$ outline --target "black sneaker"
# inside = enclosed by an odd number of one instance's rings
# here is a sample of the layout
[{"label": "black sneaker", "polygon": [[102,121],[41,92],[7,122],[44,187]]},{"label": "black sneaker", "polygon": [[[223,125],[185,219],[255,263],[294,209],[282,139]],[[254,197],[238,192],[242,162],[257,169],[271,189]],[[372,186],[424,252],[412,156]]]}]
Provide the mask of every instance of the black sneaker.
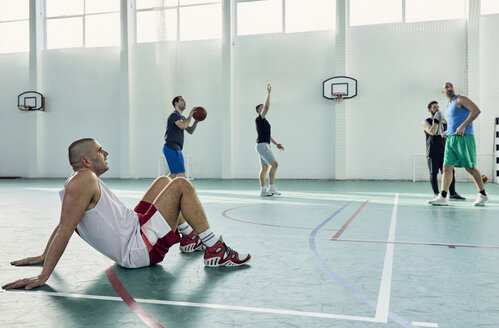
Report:
[{"label": "black sneaker", "polygon": [[450,201],[451,200],[454,200],[463,201],[467,199],[461,196],[457,193],[454,194],[449,196]]}]

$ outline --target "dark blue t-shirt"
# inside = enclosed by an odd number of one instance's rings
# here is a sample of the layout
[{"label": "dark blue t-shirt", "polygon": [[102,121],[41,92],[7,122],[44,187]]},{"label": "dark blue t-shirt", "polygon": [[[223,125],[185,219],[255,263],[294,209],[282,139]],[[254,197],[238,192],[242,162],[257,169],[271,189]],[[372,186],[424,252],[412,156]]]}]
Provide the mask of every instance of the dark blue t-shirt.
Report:
[{"label": "dark blue t-shirt", "polygon": [[181,129],[174,123],[179,120],[185,121],[183,120],[187,119],[177,111],[173,111],[168,117],[166,130],[164,140],[165,138],[165,145],[170,148],[176,150],[182,150],[184,141],[184,130]]},{"label": "dark blue t-shirt", "polygon": [[261,115],[258,115],[255,121],[256,123],[256,128],[258,136],[256,142],[259,143],[265,142],[266,143],[270,143],[271,131],[271,126],[269,122],[264,118],[261,117]]}]

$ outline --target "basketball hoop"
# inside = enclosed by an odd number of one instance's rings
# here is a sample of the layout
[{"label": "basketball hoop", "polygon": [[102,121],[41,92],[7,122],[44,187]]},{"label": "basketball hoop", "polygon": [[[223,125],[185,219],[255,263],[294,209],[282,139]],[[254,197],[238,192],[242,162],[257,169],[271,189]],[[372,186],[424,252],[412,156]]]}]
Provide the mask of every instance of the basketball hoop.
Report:
[{"label": "basketball hoop", "polygon": [[45,97],[41,93],[34,91],[27,91],[22,93],[18,97],[17,106],[19,110],[26,111],[45,111]]},{"label": "basketball hoop", "polygon": [[345,96],[345,93],[343,92],[334,92],[330,95],[332,95],[332,99],[336,102],[340,102],[342,101],[344,96]]}]

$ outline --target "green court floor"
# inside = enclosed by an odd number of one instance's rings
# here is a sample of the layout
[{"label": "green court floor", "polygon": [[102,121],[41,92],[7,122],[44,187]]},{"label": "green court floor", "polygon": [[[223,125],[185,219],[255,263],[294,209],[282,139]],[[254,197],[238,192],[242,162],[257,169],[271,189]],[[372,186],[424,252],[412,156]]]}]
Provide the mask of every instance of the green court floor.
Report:
[{"label": "green court floor", "polygon": [[[464,202],[453,202],[447,207],[431,207],[425,202],[433,197],[429,183],[284,180],[277,183],[282,196],[260,199],[257,180],[193,180],[203,203],[214,232],[222,235],[228,245],[239,251],[252,253],[250,266],[235,268],[204,268],[202,252],[183,254],[174,246],[167,255],[165,261],[154,267],[130,270],[119,267],[74,235],[53,274],[45,286],[32,291],[0,291],[0,327],[249,327],[253,328],[282,327],[445,327],[454,328],[499,327],[499,185],[486,183],[490,201],[485,208],[471,207],[477,191],[472,183],[457,183],[457,191],[468,199]],[[11,267],[9,261],[41,254],[60,216],[60,200],[57,192],[63,185],[63,179],[36,180],[0,180],[0,281],[2,285],[15,279],[37,275],[41,267]],[[134,207],[153,180],[103,180],[129,207]]]}]

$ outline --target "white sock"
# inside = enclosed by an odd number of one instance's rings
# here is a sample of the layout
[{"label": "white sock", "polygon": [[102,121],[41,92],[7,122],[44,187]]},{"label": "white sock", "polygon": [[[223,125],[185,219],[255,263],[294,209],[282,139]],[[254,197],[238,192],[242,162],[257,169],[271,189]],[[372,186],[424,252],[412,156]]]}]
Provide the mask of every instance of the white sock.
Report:
[{"label": "white sock", "polygon": [[183,223],[178,225],[177,228],[180,233],[184,236],[186,236],[190,234],[193,230],[187,222],[185,222]]},{"label": "white sock", "polygon": [[275,185],[274,184],[270,184],[269,187],[269,189],[275,189]]},{"label": "white sock", "polygon": [[268,189],[265,187],[261,187],[261,191],[265,191]]},{"label": "white sock", "polygon": [[215,245],[218,240],[217,239],[215,235],[211,230],[209,227],[207,230],[201,233],[199,233],[199,236],[201,240],[205,245],[207,247],[211,247]]}]

